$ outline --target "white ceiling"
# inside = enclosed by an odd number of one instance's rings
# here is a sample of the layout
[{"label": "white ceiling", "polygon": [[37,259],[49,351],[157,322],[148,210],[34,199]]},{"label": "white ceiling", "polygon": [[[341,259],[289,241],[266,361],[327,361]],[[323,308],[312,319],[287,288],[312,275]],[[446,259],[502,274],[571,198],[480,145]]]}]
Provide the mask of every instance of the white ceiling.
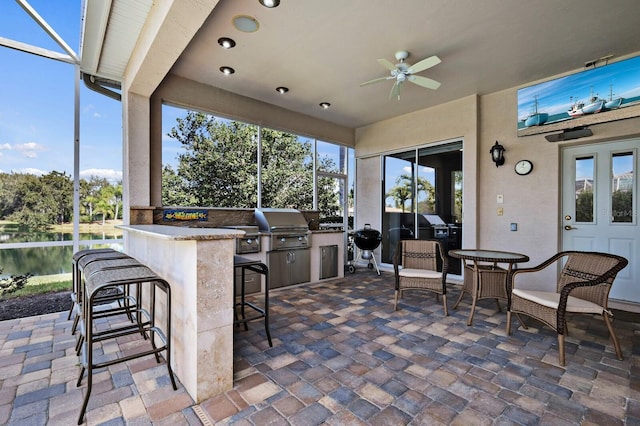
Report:
[{"label": "white ceiling", "polygon": [[[481,95],[523,85],[555,75],[584,69],[584,62],[613,54],[612,62],[640,50],[640,5],[637,0],[366,0],[281,0],[280,6],[274,9],[263,8],[256,0],[220,0],[213,12],[171,70],[175,74],[232,92],[353,128],[475,94]],[[377,61],[382,57],[395,63],[394,52],[407,49],[411,54],[406,62],[413,63],[432,55],[440,56],[442,63],[419,74],[442,82],[441,87],[435,91],[408,83],[403,84],[400,100],[388,100],[393,80],[360,88],[360,83],[389,74]],[[123,35],[121,20],[128,16],[126,9],[137,3],[125,0],[112,0],[114,13],[110,15],[104,40],[109,40],[109,33]],[[253,16],[261,23],[257,32],[244,34],[233,27],[232,18],[240,14]],[[237,44],[234,49],[225,50],[216,43],[219,37],[231,37]],[[117,61],[113,53],[114,46],[101,46],[101,60]],[[129,23],[130,38],[136,38],[144,23]],[[236,69],[233,75],[225,76],[218,70],[223,65]],[[283,95],[274,91],[277,86],[288,86],[289,92]],[[319,108],[319,102],[331,102],[329,110]],[[107,62],[93,69],[98,75],[100,68],[110,66]],[[85,38],[93,30],[85,27]]]}]

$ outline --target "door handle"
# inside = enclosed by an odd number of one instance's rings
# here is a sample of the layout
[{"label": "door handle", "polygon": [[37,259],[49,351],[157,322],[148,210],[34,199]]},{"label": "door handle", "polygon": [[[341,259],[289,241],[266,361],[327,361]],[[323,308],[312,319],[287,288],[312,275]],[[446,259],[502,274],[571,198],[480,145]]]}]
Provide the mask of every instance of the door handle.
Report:
[{"label": "door handle", "polygon": [[569,225],[565,225],[564,228],[564,230],[568,231],[574,229],[576,229]]}]

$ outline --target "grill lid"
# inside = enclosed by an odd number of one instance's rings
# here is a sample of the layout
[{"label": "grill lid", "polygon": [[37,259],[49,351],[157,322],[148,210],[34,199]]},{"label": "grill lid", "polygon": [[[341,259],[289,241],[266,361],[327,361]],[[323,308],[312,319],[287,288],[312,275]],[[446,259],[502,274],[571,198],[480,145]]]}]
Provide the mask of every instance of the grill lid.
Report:
[{"label": "grill lid", "polygon": [[308,225],[303,214],[298,210],[294,209],[262,208],[260,209],[255,209],[254,214],[260,231],[271,232],[288,232],[292,231],[297,232],[308,232]]}]

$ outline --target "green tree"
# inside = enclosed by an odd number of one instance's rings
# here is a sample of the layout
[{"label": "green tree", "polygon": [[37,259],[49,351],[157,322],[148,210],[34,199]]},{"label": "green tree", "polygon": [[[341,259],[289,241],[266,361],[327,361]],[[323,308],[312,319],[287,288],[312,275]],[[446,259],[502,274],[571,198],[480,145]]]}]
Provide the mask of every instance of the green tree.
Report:
[{"label": "green tree", "polygon": [[101,197],[100,193],[103,187],[106,187],[110,185],[107,179],[95,176],[91,176],[88,180],[80,179],[80,203],[83,210],[83,214],[87,216],[89,222],[94,221],[95,209],[96,205],[100,202]]},{"label": "green tree", "polygon": [[[234,121],[225,121],[197,112],[188,112],[184,118],[178,118],[175,126],[167,135],[181,143],[185,151],[178,156],[178,164],[176,170],[167,165],[163,167],[162,180],[163,205],[180,205],[253,208],[257,206],[258,170],[257,144],[258,126]],[[261,139],[262,143],[262,206],[267,207],[293,207],[301,209],[311,209],[313,202],[312,144],[299,141],[295,135],[270,129],[262,129]]]},{"label": "green tree", "polygon": [[64,173],[53,171],[41,177],[26,175],[16,190],[15,195],[16,199],[13,211],[6,218],[17,222],[22,226],[38,229],[44,229],[53,224],[69,222],[72,216],[73,204],[72,196],[73,192],[73,184],[70,177]]},{"label": "green tree", "polygon": [[576,222],[593,222],[593,191],[582,191],[576,195]]},{"label": "green tree", "polygon": [[632,191],[625,191],[619,190],[613,192],[612,197],[612,214],[614,222],[622,222],[629,223],[633,221],[633,195]]},{"label": "green tree", "polygon": [[391,188],[389,192],[387,193],[387,197],[392,197],[394,200],[396,208],[401,208],[403,213],[405,212],[406,206],[406,201],[413,199],[412,193],[411,182],[402,182],[404,183],[395,186]]},{"label": "green tree", "polygon": [[311,142],[299,142],[295,135],[270,129],[263,129],[262,136],[263,149],[262,156],[262,203],[263,207],[313,209],[313,164],[312,160],[313,148]]}]

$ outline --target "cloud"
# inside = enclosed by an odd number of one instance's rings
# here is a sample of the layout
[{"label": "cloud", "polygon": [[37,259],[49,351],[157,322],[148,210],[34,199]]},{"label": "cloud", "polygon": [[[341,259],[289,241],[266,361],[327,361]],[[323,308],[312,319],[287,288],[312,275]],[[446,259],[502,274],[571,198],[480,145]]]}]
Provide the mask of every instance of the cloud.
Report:
[{"label": "cloud", "polygon": [[11,150],[12,148],[10,144],[8,143],[3,143],[5,144],[0,144],[0,150]]},{"label": "cloud", "polygon": [[84,113],[91,116],[93,118],[100,119],[104,117],[102,113],[98,111],[95,105],[93,104],[88,104],[88,105],[84,107]]},{"label": "cloud", "polygon": [[29,174],[35,175],[38,176],[42,176],[49,173],[50,172],[40,170],[35,168],[25,168],[23,169],[12,169],[12,173]]},{"label": "cloud", "polygon": [[122,180],[122,171],[115,170],[111,169],[98,169],[92,168],[94,169],[88,169],[80,171],[80,178],[88,179],[94,176],[100,178],[104,178],[111,182],[117,182]]},{"label": "cloud", "polygon": [[35,142],[28,142],[23,144],[16,144],[14,147],[16,150],[22,153],[22,155],[28,158],[37,158],[39,153],[45,151],[45,147],[42,145]]}]

